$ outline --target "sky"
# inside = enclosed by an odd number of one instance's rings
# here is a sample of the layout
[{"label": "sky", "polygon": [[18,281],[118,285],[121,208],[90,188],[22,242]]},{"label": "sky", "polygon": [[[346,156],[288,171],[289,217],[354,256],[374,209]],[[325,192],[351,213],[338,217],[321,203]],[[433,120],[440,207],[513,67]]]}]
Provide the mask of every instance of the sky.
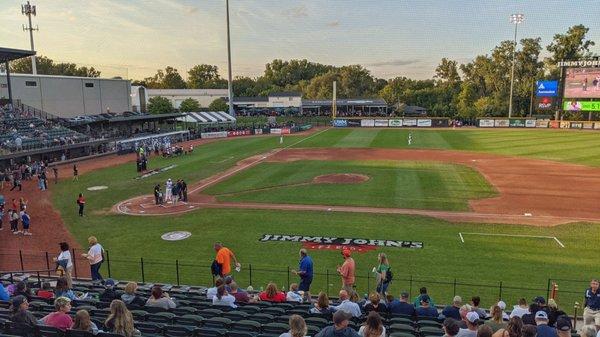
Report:
[{"label": "sky", "polygon": [[[511,13],[525,14],[525,22],[518,27],[518,38],[541,37],[544,46],[550,43],[554,34],[566,32],[568,27],[581,23],[590,28],[588,37],[598,43],[592,50],[600,55],[600,7],[597,0],[230,0],[231,38],[233,76],[257,76],[262,74],[267,63],[276,58],[287,60],[294,58],[335,65],[362,64],[375,76],[386,79],[401,76],[419,79],[431,78],[437,65],[443,57],[466,63],[477,55],[489,53],[501,40],[513,40],[514,26],[508,21]],[[32,23],[40,29],[33,34],[37,53],[59,61],[97,67],[104,76],[119,76],[136,79],[149,76],[168,65],[176,67],[183,76],[192,65],[204,63],[217,65],[225,78],[227,69],[225,0],[30,0],[38,9]],[[19,8],[23,0],[0,0],[0,47],[30,49],[29,35],[21,27],[28,21]]]}]

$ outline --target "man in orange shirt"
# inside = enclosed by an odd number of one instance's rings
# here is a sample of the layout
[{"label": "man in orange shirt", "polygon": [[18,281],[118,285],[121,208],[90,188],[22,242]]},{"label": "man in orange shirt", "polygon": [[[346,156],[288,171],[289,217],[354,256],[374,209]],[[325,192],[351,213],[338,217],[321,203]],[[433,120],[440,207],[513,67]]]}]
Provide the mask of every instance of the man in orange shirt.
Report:
[{"label": "man in orange shirt", "polygon": [[241,267],[241,265],[238,261],[234,253],[229,249],[223,246],[223,244],[219,242],[215,242],[214,247],[216,254],[215,261],[219,264],[220,268],[220,277],[224,277],[231,274],[231,259],[233,259],[235,263],[236,269]]},{"label": "man in orange shirt", "polygon": [[344,263],[340,266],[337,267],[337,271],[340,275],[342,279],[342,289],[347,291],[351,295],[355,292],[354,288],[355,278],[355,262],[351,256],[351,251],[345,247],[341,252],[344,259]]}]

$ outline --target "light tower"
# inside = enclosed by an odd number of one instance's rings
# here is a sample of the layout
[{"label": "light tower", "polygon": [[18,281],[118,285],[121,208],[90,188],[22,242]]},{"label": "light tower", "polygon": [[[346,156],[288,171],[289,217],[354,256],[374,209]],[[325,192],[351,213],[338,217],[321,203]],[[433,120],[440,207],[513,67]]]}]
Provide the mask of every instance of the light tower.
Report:
[{"label": "light tower", "polygon": [[517,44],[517,33],[518,25],[524,21],[524,14],[512,14],[510,17],[510,23],[515,23],[514,40],[514,46],[512,60],[511,78],[510,91],[509,106],[509,110],[508,117],[511,118],[513,109],[513,97],[514,79],[515,63]]},{"label": "light tower", "polygon": [[228,65],[228,89],[229,109],[229,113],[233,118],[235,115],[233,97],[232,71],[231,58],[230,31],[229,7],[229,0],[226,0],[226,12],[227,34],[227,43]]},{"label": "light tower", "polygon": [[[28,0],[27,3],[22,5],[22,14],[28,16],[28,26],[23,25],[23,31],[29,31],[30,37],[31,51],[35,51],[34,47],[33,30],[38,31],[39,29],[37,26],[33,29],[32,22],[32,15],[36,16],[36,5],[31,5]],[[32,54],[31,58],[32,64],[32,74],[35,75],[37,74],[36,60],[36,56]]]}]

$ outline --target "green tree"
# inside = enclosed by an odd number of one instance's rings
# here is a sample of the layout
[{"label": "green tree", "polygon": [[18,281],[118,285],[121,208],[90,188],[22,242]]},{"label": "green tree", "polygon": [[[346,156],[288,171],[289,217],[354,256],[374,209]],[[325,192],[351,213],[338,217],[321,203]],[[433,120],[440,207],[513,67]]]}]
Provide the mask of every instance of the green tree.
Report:
[{"label": "green tree", "polygon": [[340,94],[340,90],[339,85],[341,77],[337,71],[332,70],[324,74],[312,78],[308,85],[306,89],[306,97],[313,99],[331,99],[333,95],[333,82],[337,80],[338,86],[338,97],[343,97]]},{"label": "green tree", "polygon": [[458,64],[456,61],[445,59],[447,58],[442,58],[441,63],[436,67],[434,78],[443,83],[454,84],[460,84],[461,80],[460,76],[458,72]]},{"label": "green tree", "polygon": [[202,64],[192,67],[188,72],[188,76],[187,87],[195,89],[206,89],[227,88],[227,81],[221,78],[218,71],[218,67],[214,65]]},{"label": "green tree", "polygon": [[292,85],[297,85],[301,80],[309,81],[317,76],[325,73],[333,69],[335,67],[316,63],[310,62],[305,59],[301,60],[293,59],[289,61],[284,61],[279,59],[275,59],[270,63],[266,64],[265,68],[264,77],[270,84],[282,88]]},{"label": "green tree", "polygon": [[171,102],[167,98],[160,96],[150,97],[149,102],[147,108],[150,113],[153,114],[160,114],[171,113],[175,110]]},{"label": "green tree", "polygon": [[585,57],[591,56],[590,52],[590,48],[595,45],[595,42],[586,38],[589,29],[583,25],[576,25],[569,28],[565,34],[555,34],[551,43],[545,49],[552,54],[550,57],[546,59],[546,64],[552,76],[556,77],[560,70],[556,67],[556,63],[562,60],[574,60]]},{"label": "green tree", "polygon": [[219,98],[210,103],[209,107],[208,107],[210,111],[222,111],[227,112],[229,108],[227,103],[224,98]]},{"label": "green tree", "polygon": [[167,66],[164,71],[159,69],[155,75],[151,77],[147,77],[142,81],[146,83],[146,88],[157,89],[182,89],[186,88],[186,83],[178,72],[178,70],[170,66]]},{"label": "green tree", "polygon": [[199,111],[200,107],[200,105],[198,101],[192,98],[187,98],[181,102],[179,109],[182,112],[195,112]]},{"label": "green tree", "polygon": [[[56,63],[51,59],[45,56],[38,56],[36,59],[36,68],[38,74],[49,75],[70,76],[93,77],[100,77],[101,72],[92,67],[79,67],[74,63]],[[31,62],[31,58],[23,58],[10,63],[10,68],[12,72],[17,73],[29,74],[32,73]]]}]

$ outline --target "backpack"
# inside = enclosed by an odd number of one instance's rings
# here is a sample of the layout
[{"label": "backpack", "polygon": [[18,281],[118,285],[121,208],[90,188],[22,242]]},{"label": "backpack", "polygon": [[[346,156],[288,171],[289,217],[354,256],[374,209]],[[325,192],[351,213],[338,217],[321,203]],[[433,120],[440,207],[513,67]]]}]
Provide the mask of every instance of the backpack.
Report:
[{"label": "backpack", "polygon": [[393,278],[393,274],[391,270],[391,268],[388,268],[386,272],[384,282],[387,283],[391,282]]},{"label": "backpack", "polygon": [[222,276],[222,269],[221,265],[216,261],[218,260],[214,260],[211,265],[211,272],[213,276]]}]

